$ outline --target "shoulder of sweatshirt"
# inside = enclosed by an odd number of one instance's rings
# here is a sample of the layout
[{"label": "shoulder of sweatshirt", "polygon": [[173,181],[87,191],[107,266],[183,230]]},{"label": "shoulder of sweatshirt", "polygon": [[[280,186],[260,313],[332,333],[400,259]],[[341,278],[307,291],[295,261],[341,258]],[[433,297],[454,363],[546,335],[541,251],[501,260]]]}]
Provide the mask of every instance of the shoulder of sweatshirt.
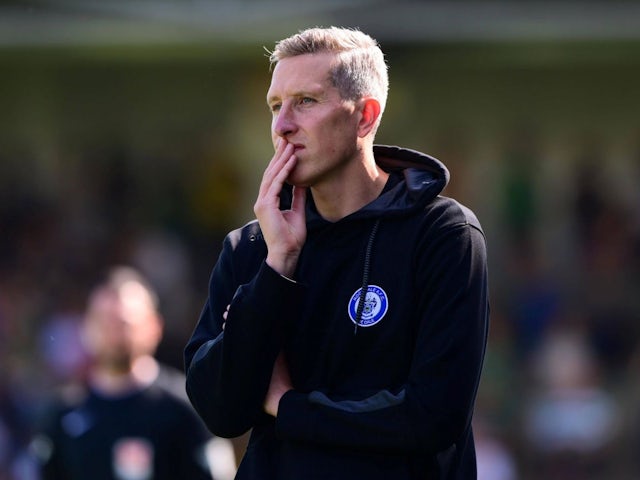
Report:
[{"label": "shoulder of sweatshirt", "polygon": [[231,231],[225,236],[223,247],[210,280],[210,286],[224,278],[224,283],[229,285],[233,292],[240,285],[248,282],[258,271],[267,254],[267,248],[258,221],[254,220],[242,226]]},{"label": "shoulder of sweatshirt", "polygon": [[484,238],[484,233],[480,222],[474,212],[469,208],[452,198],[444,196],[438,196],[424,208],[423,218],[427,225],[426,228],[444,231],[465,226],[471,227],[481,233]]},{"label": "shoulder of sweatshirt", "polygon": [[254,219],[241,227],[235,229],[228,233],[225,242],[230,247],[235,250],[241,246],[241,244],[246,243],[257,245],[264,244],[264,241],[258,221]]}]

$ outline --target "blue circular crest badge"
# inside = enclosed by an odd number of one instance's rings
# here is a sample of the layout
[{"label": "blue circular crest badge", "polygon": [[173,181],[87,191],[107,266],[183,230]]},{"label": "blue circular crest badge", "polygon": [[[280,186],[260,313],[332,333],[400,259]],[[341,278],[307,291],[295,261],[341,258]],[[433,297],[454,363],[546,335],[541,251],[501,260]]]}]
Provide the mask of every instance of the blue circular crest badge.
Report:
[{"label": "blue circular crest badge", "polygon": [[[388,299],[385,291],[377,285],[368,285],[362,315],[360,321],[356,326],[365,327],[370,327],[380,322],[387,312],[388,308]],[[348,305],[348,314],[354,324],[356,324],[356,317],[362,288],[359,288],[352,296]]]}]

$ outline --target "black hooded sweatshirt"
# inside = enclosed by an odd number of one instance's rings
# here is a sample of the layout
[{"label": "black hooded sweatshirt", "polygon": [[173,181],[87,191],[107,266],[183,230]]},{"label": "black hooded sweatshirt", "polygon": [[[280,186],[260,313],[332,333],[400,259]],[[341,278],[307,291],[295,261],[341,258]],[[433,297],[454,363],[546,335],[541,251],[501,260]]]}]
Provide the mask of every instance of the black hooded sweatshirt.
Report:
[{"label": "black hooded sweatshirt", "polygon": [[[406,148],[374,146],[376,162],[391,175],[380,197],[337,222],[326,221],[317,213],[310,195],[306,207],[307,236],[293,281],[279,275],[264,262],[267,250],[256,220],[229,234],[211,276],[209,296],[185,352],[188,394],[194,406],[214,434],[231,438],[252,429],[249,444],[236,476],[238,480],[388,479],[471,480],[477,477],[471,420],[486,344],[489,312],[485,238],[475,214],[454,200],[440,195],[450,175],[442,163],[432,157]],[[276,357],[283,350],[294,388],[281,398],[277,419],[264,412],[263,405]],[[229,304],[229,314],[223,331],[223,314]]]}]

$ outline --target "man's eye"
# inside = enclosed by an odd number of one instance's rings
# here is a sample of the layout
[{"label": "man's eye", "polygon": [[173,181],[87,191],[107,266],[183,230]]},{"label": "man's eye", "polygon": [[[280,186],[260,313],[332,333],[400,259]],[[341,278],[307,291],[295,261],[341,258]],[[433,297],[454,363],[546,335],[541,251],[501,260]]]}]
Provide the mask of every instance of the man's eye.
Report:
[{"label": "man's eye", "polygon": [[270,110],[274,113],[278,112],[280,110],[281,106],[281,104],[274,104],[270,105]]},{"label": "man's eye", "polygon": [[302,97],[300,101],[301,104],[310,104],[315,103],[315,99],[314,99],[310,97]]}]

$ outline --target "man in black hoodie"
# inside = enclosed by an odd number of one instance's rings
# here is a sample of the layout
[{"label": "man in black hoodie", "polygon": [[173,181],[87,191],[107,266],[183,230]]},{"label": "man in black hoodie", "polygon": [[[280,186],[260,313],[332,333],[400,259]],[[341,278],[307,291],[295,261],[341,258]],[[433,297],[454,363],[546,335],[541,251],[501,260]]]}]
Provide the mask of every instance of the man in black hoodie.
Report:
[{"label": "man in black hoodie", "polygon": [[272,113],[271,131],[275,152],[263,175],[255,206],[256,220],[229,234],[212,274],[207,302],[185,352],[188,396],[211,431],[230,438],[251,430],[249,444],[238,471],[237,479],[465,479],[477,478],[471,419],[486,343],[488,323],[488,290],[485,240],[479,222],[470,210],[451,199],[439,195],[449,179],[444,165],[429,155],[397,147],[373,145],[386,101],[388,87],[387,66],[377,42],[357,29],[311,28],[278,42],[270,58],[274,67],[266,101]]}]

